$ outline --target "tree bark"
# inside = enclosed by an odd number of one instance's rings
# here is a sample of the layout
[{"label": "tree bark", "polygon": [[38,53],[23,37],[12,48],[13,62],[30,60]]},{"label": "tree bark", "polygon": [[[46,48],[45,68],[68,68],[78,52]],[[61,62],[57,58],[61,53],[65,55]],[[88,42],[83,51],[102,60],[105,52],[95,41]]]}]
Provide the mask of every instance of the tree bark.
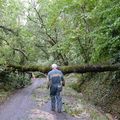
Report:
[{"label": "tree bark", "polygon": [[[63,66],[59,67],[59,68],[64,74],[71,73],[80,73],[95,72],[99,72],[114,71],[119,71],[120,69],[120,64],[117,64],[113,65],[79,65]],[[11,64],[7,65],[8,70],[10,68],[14,70],[17,70],[22,72],[35,71],[39,71],[43,73],[47,73],[51,70],[50,66],[26,66],[14,65]]]}]

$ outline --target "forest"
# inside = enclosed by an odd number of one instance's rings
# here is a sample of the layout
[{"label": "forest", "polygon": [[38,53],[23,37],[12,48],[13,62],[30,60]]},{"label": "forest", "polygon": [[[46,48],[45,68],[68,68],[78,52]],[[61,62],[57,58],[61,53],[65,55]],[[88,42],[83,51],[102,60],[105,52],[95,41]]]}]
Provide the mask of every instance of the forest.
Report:
[{"label": "forest", "polygon": [[72,73],[76,73],[75,76],[78,80],[77,83],[72,84],[71,87],[78,92],[82,93],[87,101],[96,106],[101,107],[103,111],[111,114],[117,118],[115,119],[120,119],[120,1],[118,0],[0,0],[0,102],[4,101],[3,96],[9,96],[10,92],[27,86],[31,84],[30,77],[32,72],[36,72],[35,75],[38,75],[37,71],[39,71],[46,74],[50,69],[51,64],[55,63],[59,65],[64,74]]}]

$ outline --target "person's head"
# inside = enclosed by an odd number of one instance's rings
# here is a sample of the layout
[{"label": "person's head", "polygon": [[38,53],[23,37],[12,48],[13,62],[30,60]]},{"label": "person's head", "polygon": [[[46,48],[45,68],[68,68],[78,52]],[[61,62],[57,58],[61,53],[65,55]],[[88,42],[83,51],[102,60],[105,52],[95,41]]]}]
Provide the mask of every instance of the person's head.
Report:
[{"label": "person's head", "polygon": [[51,65],[52,69],[57,69],[58,68],[57,64],[53,64]]}]

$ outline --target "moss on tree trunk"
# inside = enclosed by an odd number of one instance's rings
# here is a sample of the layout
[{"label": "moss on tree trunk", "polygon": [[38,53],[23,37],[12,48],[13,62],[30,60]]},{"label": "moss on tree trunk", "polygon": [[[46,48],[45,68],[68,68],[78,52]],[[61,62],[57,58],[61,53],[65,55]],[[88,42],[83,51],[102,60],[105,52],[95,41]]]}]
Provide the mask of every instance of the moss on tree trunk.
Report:
[{"label": "moss on tree trunk", "polygon": [[[120,69],[120,64],[115,64],[117,65],[77,65],[65,66],[61,66],[59,69],[63,71],[64,74],[71,73],[81,73],[94,72],[98,72],[113,71],[119,71]],[[50,66],[26,66],[16,65],[10,64],[6,66],[8,67],[6,68],[12,68],[10,69],[17,70],[22,72],[33,71],[39,71],[43,73],[49,73],[47,72],[51,70]]]}]

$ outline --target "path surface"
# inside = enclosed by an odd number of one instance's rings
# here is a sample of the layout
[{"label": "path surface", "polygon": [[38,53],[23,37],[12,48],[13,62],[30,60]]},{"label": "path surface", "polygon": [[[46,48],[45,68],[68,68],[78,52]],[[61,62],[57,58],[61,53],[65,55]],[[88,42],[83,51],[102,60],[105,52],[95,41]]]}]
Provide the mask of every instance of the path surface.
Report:
[{"label": "path surface", "polygon": [[[50,118],[53,118],[49,120],[80,120],[78,119],[73,117],[64,112],[61,113],[53,112],[50,110],[50,100],[49,103],[48,101],[46,105],[45,103],[45,105],[41,107],[41,110],[52,115],[49,116],[53,116]],[[85,119],[80,119],[83,120]]]},{"label": "path surface", "polygon": [[13,95],[3,104],[0,107],[0,120],[25,120],[23,119],[27,120],[27,116],[29,112],[29,110],[35,107],[36,105],[34,100],[33,102],[32,96],[32,92],[40,85],[44,83],[44,80],[40,79],[42,80],[35,80],[31,86],[29,86],[26,88],[19,90]]},{"label": "path surface", "polygon": [[[44,116],[48,117],[48,120],[77,120],[77,118],[74,118],[70,116],[66,113],[65,112],[61,113],[58,113],[50,111],[50,101],[47,101],[46,104],[42,105],[42,108],[38,107],[36,102],[33,98],[33,93],[36,89],[37,88],[45,82],[45,79],[36,79],[31,86],[29,86],[26,88],[19,90],[14,94],[11,96],[10,97],[5,103],[0,106],[0,120],[38,120],[37,115],[44,117]],[[30,114],[31,114],[31,110],[35,113],[33,118],[29,118]],[[42,120],[44,119],[39,119]],[[80,119],[83,120],[85,119]],[[42,98],[42,95],[41,96]]]}]

